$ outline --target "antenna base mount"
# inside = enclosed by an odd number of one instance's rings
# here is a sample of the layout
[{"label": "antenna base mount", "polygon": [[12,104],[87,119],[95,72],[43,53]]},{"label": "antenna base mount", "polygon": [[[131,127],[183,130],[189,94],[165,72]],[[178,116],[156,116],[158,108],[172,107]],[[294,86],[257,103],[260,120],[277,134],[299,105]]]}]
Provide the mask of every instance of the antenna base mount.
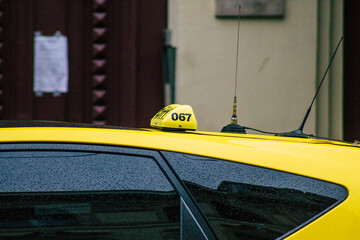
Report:
[{"label": "antenna base mount", "polygon": [[224,126],[221,131],[221,132],[230,133],[237,133],[246,134],[246,132],[245,127],[241,126],[237,124],[229,124],[225,126]]}]

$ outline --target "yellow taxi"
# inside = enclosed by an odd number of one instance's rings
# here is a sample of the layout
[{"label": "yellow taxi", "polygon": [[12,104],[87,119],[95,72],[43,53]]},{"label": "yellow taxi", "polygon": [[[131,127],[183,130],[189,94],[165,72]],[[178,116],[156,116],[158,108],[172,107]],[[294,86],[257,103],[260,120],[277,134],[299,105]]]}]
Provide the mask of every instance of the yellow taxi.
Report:
[{"label": "yellow taxi", "polygon": [[30,122],[0,121],[0,239],[202,239],[360,239],[360,180],[360,149],[357,142],[349,143],[313,138],[298,138],[230,133],[196,132],[196,119],[190,106],[172,105],[157,113],[151,121],[152,129],[135,129],[81,124],[35,121]]}]

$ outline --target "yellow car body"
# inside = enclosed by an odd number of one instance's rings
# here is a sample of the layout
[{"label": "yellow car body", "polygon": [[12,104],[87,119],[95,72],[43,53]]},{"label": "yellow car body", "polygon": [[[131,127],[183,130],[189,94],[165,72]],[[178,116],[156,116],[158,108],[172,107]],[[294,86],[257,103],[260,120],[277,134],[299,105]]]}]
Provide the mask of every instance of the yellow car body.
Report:
[{"label": "yellow car body", "polygon": [[360,174],[360,148],[355,144],[327,140],[294,138],[244,134],[202,132],[194,131],[172,132],[155,129],[142,129],[138,130],[124,129],[112,129],[69,127],[6,127],[0,129],[0,143],[74,143],[117,146],[146,149],[170,151],[214,158],[272,169],[321,180],[341,185],[348,190],[348,196],[344,201],[326,213],[290,235],[285,239],[358,239],[360,235],[360,182],[358,178]]}]

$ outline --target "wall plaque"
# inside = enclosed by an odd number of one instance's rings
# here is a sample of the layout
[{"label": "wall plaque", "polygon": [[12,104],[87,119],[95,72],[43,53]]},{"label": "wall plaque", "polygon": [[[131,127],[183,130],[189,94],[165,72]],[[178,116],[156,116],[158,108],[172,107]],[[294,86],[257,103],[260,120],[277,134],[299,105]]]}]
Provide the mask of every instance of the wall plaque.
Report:
[{"label": "wall plaque", "polygon": [[216,9],[215,16],[220,18],[225,17],[238,17],[238,6],[241,5],[241,11],[240,16],[243,17],[279,18],[284,17],[284,0],[216,0]]}]

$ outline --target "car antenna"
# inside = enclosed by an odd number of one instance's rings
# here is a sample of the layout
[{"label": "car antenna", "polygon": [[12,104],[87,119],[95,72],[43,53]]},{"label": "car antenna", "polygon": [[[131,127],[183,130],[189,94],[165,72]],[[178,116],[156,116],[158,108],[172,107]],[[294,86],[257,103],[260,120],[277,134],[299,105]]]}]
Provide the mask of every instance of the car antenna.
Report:
[{"label": "car antenna", "polygon": [[237,42],[236,60],[235,75],[235,88],[233,104],[233,111],[230,124],[227,125],[222,128],[221,132],[240,133],[245,133],[246,135],[245,127],[241,126],[237,124],[237,120],[238,120],[236,112],[237,108],[237,102],[236,91],[237,87],[238,71],[238,62],[239,48],[239,44],[240,24],[240,15],[241,5],[239,5],[238,18],[238,23]]},{"label": "car antenna", "polygon": [[319,85],[310,105],[307,111],[301,124],[298,129],[290,132],[280,133],[276,134],[276,136],[295,137],[300,137],[307,138],[310,136],[308,135],[303,133],[303,129],[306,122],[310,113],[312,106],[318,94],[324,80],[328,72],[339,47],[343,39],[343,35],[340,39],[338,44],[334,52],[326,70]]}]

